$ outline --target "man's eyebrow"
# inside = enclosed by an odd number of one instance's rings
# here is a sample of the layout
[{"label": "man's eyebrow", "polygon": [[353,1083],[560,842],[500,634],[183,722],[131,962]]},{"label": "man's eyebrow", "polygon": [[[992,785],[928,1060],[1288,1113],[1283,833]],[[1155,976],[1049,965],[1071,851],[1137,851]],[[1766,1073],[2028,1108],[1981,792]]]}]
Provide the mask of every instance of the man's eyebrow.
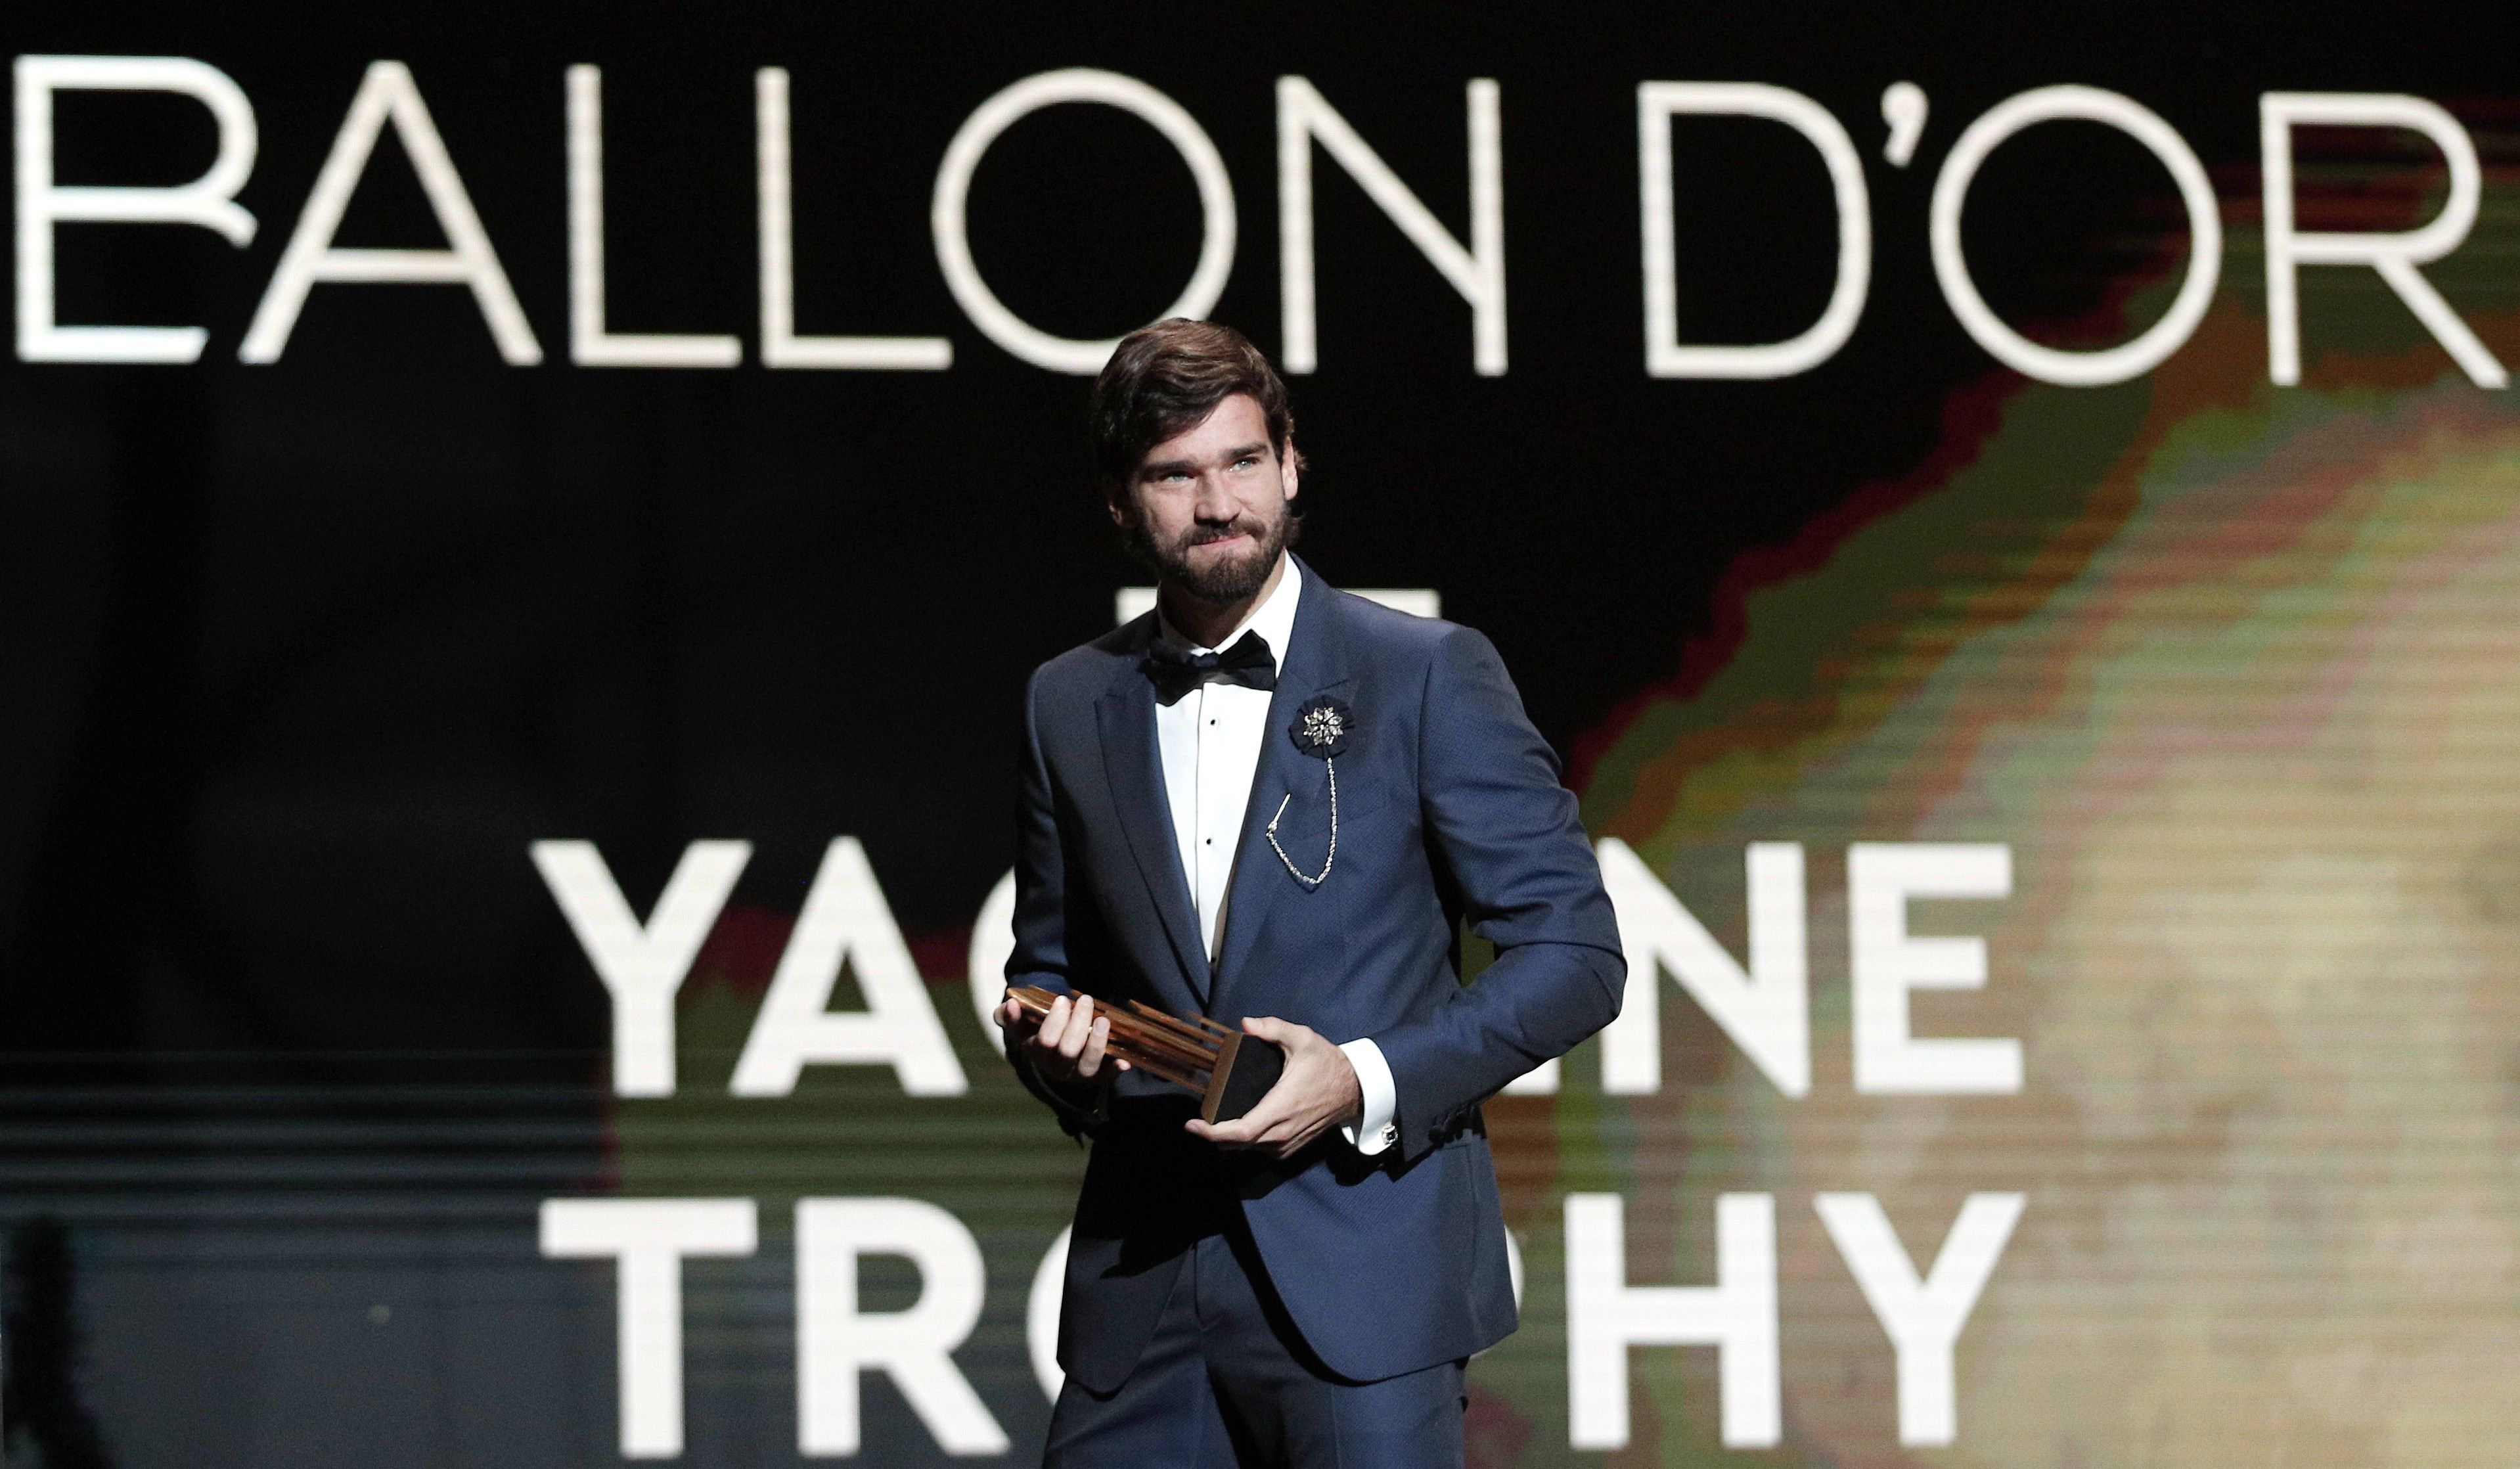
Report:
[{"label": "man's eyebrow", "polygon": [[1270,446],[1264,441],[1253,441],[1229,450],[1223,457],[1225,463],[1233,463],[1248,458],[1257,458],[1264,454]]}]

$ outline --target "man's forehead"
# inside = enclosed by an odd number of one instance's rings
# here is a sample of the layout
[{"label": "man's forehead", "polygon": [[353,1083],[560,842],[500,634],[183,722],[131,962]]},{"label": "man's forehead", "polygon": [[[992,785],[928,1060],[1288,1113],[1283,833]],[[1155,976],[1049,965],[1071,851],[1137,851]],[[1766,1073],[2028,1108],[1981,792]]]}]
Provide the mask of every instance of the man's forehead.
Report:
[{"label": "man's forehead", "polygon": [[1180,459],[1192,459],[1270,440],[1265,416],[1256,399],[1247,393],[1235,393],[1220,401],[1201,422],[1152,446],[1145,457],[1147,462]]}]

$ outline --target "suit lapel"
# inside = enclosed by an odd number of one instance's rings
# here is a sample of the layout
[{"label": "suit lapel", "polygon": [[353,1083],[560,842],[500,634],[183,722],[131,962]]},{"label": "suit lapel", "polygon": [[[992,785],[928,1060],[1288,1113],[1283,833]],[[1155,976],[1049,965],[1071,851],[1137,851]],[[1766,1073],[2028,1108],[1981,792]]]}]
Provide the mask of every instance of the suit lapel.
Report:
[{"label": "suit lapel", "polygon": [[1306,767],[1318,763],[1297,749],[1287,732],[1301,704],[1321,693],[1345,694],[1352,684],[1335,595],[1308,567],[1297,561],[1303,572],[1297,613],[1273,694],[1231,879],[1225,928],[1216,973],[1219,985],[1238,981],[1257,935],[1276,907],[1296,884],[1282,868],[1265,831],[1284,795],[1312,774]]},{"label": "suit lapel", "polygon": [[1193,997],[1204,1006],[1210,992],[1209,964],[1199,936],[1194,905],[1182,869],[1156,741],[1152,688],[1136,657],[1151,635],[1152,613],[1145,619],[1148,631],[1132,642],[1132,656],[1126,658],[1096,704],[1105,775],[1119,821],[1153,906]]}]

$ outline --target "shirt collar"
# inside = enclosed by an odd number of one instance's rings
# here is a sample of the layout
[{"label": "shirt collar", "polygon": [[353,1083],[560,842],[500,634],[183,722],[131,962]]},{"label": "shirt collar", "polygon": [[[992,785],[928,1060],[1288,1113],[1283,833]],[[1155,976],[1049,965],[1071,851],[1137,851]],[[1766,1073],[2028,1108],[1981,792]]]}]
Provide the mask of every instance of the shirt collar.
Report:
[{"label": "shirt collar", "polygon": [[[1282,671],[1299,602],[1301,570],[1290,555],[1281,552],[1282,571],[1276,587],[1242,622],[1219,642],[1217,649],[1232,647],[1245,632],[1257,633],[1267,645],[1273,661]],[[1160,638],[1198,653],[1215,650],[1198,646],[1170,623],[1157,603],[1157,631]]]}]

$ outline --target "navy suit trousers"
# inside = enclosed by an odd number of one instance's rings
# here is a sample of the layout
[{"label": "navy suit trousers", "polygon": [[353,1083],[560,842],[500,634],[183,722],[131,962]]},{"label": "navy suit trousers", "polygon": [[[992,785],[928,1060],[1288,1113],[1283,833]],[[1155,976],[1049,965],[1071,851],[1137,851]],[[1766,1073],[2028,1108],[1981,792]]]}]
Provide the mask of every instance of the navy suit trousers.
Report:
[{"label": "navy suit trousers", "polygon": [[1372,1382],[1352,1382],[1330,1372],[1303,1342],[1272,1285],[1238,1219],[1223,1232],[1206,1234],[1191,1244],[1143,1356],[1116,1391],[1097,1395],[1069,1378],[1054,1408],[1044,1469],[1132,1469],[1156,1465],[1197,1469],[1460,1469],[1463,1462],[1464,1362],[1449,1361]]}]

